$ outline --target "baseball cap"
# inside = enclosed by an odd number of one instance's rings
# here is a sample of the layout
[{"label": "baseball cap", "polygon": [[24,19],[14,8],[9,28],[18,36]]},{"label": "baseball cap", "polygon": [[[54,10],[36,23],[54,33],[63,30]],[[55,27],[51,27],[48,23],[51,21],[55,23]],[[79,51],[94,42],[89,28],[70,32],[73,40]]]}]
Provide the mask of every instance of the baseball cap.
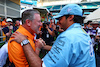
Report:
[{"label": "baseball cap", "polygon": [[80,6],[76,4],[69,4],[63,7],[58,15],[53,17],[53,18],[58,19],[63,16],[66,15],[75,15],[82,16],[82,10]]},{"label": "baseball cap", "polygon": [[7,18],[6,21],[7,22],[13,22],[11,18]]}]

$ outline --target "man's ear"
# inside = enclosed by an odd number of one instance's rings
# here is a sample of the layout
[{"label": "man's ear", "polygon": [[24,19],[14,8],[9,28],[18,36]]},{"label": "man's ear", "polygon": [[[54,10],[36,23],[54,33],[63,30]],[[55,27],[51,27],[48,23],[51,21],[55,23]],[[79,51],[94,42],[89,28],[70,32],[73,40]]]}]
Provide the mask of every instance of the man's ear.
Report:
[{"label": "man's ear", "polygon": [[70,21],[72,21],[74,17],[74,15],[70,15],[69,18]]},{"label": "man's ear", "polygon": [[28,19],[26,19],[26,25],[30,27],[31,25],[31,21]]}]

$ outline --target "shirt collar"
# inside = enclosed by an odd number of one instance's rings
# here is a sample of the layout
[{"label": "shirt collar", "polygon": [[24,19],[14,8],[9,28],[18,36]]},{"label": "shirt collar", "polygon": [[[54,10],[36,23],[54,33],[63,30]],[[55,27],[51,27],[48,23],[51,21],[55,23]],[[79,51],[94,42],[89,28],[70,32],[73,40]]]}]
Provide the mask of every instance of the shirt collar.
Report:
[{"label": "shirt collar", "polygon": [[35,32],[34,34],[33,32],[34,35],[33,35],[28,31],[21,25],[20,25],[18,30],[16,31],[18,31],[24,35],[29,36],[27,37],[33,40],[35,36]]},{"label": "shirt collar", "polygon": [[80,27],[81,29],[81,25],[79,23],[75,23],[71,25],[67,30],[71,29],[72,28],[76,28]]}]

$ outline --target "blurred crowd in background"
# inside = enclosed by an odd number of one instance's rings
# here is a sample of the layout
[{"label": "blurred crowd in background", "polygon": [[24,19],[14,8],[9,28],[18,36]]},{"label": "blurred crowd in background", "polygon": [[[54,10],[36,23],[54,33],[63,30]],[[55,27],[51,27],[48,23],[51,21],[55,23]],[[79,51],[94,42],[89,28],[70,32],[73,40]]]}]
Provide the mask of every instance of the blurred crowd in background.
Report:
[{"label": "blurred crowd in background", "polygon": [[[1,36],[6,36],[6,39],[4,39],[2,38],[0,37],[0,40],[1,42],[2,40],[3,39],[5,42],[1,45],[0,46],[1,47],[0,50],[2,49],[5,51],[1,51],[3,53],[4,52],[6,53],[3,58],[4,58],[6,59],[0,60],[1,66],[2,66],[6,65],[5,66],[9,65],[9,60],[7,59],[8,57],[7,52],[8,54],[7,46],[7,42],[9,39],[9,38],[11,35],[12,34],[16,31],[21,24],[21,18],[20,20],[9,18],[4,19],[0,18],[0,36]],[[55,24],[55,19],[51,18],[53,17],[52,13],[47,13],[47,21],[42,21],[42,26],[40,28],[40,33],[35,35],[37,36],[35,37],[36,39],[41,38],[47,43],[45,44],[52,46],[57,37],[60,33],[64,31],[64,30],[60,28],[58,24]],[[95,25],[94,25],[92,21],[91,20],[86,23],[82,24],[82,29],[83,27],[84,31],[88,32],[86,33],[89,34],[92,40],[93,45],[96,57],[96,60],[99,61],[100,61],[98,58],[100,57],[100,25],[99,23]],[[40,57],[42,58],[49,52],[46,50],[42,49],[40,53]],[[99,64],[98,61],[97,64]],[[1,55],[0,57],[1,59]],[[6,61],[8,62],[5,62]]]}]

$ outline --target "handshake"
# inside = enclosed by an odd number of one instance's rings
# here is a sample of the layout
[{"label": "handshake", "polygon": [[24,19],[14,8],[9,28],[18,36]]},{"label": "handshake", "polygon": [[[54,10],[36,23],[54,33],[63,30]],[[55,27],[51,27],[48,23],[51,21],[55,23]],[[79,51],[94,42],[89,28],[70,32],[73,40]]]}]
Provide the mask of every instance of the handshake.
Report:
[{"label": "handshake", "polygon": [[41,50],[42,49],[45,47],[43,46],[47,46],[46,45],[45,41],[41,38],[37,39],[35,41],[36,50],[37,48],[40,52]]}]

